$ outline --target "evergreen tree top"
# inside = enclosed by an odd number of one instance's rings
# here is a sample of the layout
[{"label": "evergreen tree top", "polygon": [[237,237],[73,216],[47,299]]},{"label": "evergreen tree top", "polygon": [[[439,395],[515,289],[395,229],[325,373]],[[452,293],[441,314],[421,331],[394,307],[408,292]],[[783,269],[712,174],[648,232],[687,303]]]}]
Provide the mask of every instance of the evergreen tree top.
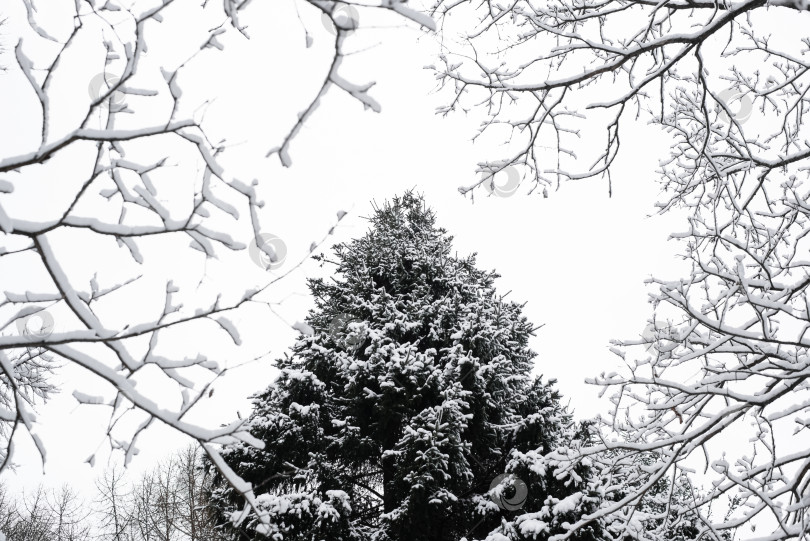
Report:
[{"label": "evergreen tree top", "polygon": [[453,237],[443,228],[437,226],[435,214],[426,204],[422,196],[409,191],[380,207],[375,206],[375,212],[369,219],[372,228],[363,236],[346,243],[339,243],[333,247],[337,260],[336,273],[344,278],[346,285],[378,288],[385,285],[391,294],[410,293],[415,281],[447,280],[449,271],[471,281],[477,286],[491,287],[495,278],[500,277],[496,273],[478,271],[475,267],[475,253],[463,259],[451,256]]}]

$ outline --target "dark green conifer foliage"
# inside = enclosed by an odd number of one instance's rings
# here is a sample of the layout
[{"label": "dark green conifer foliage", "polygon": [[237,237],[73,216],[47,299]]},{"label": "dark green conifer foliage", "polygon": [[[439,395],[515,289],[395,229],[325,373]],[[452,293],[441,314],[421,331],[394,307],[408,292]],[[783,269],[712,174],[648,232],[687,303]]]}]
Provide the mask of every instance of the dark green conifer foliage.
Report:
[{"label": "dark green conifer foliage", "polygon": [[[434,214],[419,195],[409,192],[375,210],[368,233],[361,238],[335,246],[335,278],[310,280],[309,286],[317,304],[306,320],[314,333],[302,334],[289,355],[277,361],[281,376],[268,389],[254,397],[254,410],[249,419],[253,434],[266,443],[264,451],[239,444],[226,448],[224,456],[235,471],[252,484],[272,527],[258,530],[284,541],[430,541],[546,539],[599,504],[586,488],[588,472],[584,465],[577,478],[555,476],[553,462],[544,458],[550,451],[577,444],[571,420],[552,384],[530,376],[535,355],[527,345],[533,329],[522,313],[522,305],[500,297],[493,288],[497,273],[475,269],[475,256],[457,257],[451,248],[452,237],[436,225]],[[222,482],[216,494],[225,519],[243,504],[238,496]],[[254,516],[240,524],[238,538],[260,538]],[[583,530],[575,539],[597,539],[598,527]],[[493,480],[504,474],[503,481],[491,490]]]}]

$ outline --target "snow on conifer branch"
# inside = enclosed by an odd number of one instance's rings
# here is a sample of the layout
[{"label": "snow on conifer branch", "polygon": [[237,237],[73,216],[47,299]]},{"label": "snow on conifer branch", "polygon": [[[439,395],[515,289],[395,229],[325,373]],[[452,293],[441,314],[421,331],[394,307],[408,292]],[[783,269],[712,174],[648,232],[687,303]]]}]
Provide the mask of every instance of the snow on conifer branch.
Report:
[{"label": "snow on conifer branch", "polygon": [[464,258],[453,255],[451,239],[420,195],[409,192],[375,208],[367,235],[334,246],[334,275],[309,281],[316,304],[289,355],[276,361],[280,374],[276,382],[254,397],[254,408],[245,425],[266,444],[263,450],[238,443],[224,447],[223,458],[240,476],[251,482],[266,525],[253,516],[235,525],[231,517],[243,518],[241,496],[220,479],[212,496],[221,510],[223,521],[248,537],[261,532],[287,539],[315,537],[337,541],[376,539],[531,539],[566,532],[568,523],[595,510],[600,498],[590,487],[591,468],[584,466],[566,472],[549,459],[553,450],[567,453],[579,446],[589,431],[574,424],[552,383],[530,376],[534,354],[527,346],[533,327],[522,314],[522,305],[495,294],[495,272],[477,270],[474,255]]}]

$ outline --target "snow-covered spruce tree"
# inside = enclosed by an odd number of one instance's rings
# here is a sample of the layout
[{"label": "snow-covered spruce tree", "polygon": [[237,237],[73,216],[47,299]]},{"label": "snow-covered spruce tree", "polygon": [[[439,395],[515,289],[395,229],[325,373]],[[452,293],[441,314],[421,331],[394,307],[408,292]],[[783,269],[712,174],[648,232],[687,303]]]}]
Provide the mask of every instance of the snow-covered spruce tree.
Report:
[{"label": "snow-covered spruce tree", "polygon": [[[562,475],[543,456],[575,445],[582,429],[575,426],[552,384],[530,376],[535,354],[527,345],[533,329],[522,313],[522,305],[504,300],[494,289],[495,273],[475,269],[475,255],[463,258],[452,255],[451,236],[435,225],[435,217],[420,195],[408,192],[374,211],[369,232],[360,239],[334,246],[336,261],[320,260],[337,266],[333,280],[314,279],[308,284],[317,304],[291,354],[279,360],[280,378],[256,397],[247,428],[267,445],[263,451],[241,443],[224,448],[223,456],[230,466],[253,486],[261,510],[269,514],[269,527],[238,512],[243,499],[223,482],[215,493],[224,520],[239,519],[239,538],[262,538],[264,533],[277,540],[450,541],[481,539],[500,541],[546,539],[595,509],[599,503],[594,492],[585,491],[590,472],[586,465]],[[577,532],[576,539],[600,539],[599,523]]]}]

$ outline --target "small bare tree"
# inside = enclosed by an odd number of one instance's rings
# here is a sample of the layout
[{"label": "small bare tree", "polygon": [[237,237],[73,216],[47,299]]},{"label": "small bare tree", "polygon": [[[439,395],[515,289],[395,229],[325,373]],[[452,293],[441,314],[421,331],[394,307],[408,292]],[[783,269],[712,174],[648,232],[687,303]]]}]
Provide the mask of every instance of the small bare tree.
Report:
[{"label": "small bare tree", "polygon": [[181,531],[180,527],[183,520],[182,515],[188,511],[182,503],[183,495],[183,490],[181,486],[183,475],[176,454],[161,462],[154,470],[143,475],[134,488],[134,495],[136,502],[133,511],[132,518],[138,525],[138,530],[143,539],[157,539],[163,541],[168,541],[181,538]]},{"label": "small bare tree", "polygon": [[9,541],[85,541],[94,535],[90,511],[79,497],[76,491],[65,485],[58,489],[46,490],[41,484],[30,494],[22,493],[15,499],[10,498],[5,486],[0,487],[0,534],[4,534]]},{"label": "small bare tree", "polygon": [[214,541],[226,538],[220,529],[216,528],[218,515],[209,498],[212,485],[212,479],[207,470],[201,462],[202,456],[199,449],[193,446],[189,446],[175,454],[174,458],[177,464],[177,478],[173,481],[179,492],[179,498],[177,527],[188,541]]},{"label": "small bare tree", "polygon": [[12,540],[39,541],[47,541],[51,539],[55,528],[55,520],[48,507],[46,490],[40,485],[29,495],[23,494],[19,507],[16,511],[16,520],[6,535]]},{"label": "small bare tree", "polygon": [[[15,503],[7,488],[4,484],[0,484],[0,534],[6,535],[11,530],[15,522],[16,512]],[[0,537],[0,541],[2,541],[2,537]]]},{"label": "small bare tree", "polygon": [[102,535],[112,541],[128,541],[134,539],[131,533],[134,519],[134,511],[132,503],[133,497],[133,490],[126,482],[123,471],[117,466],[105,469],[101,476],[96,480],[97,500],[97,517]]},{"label": "small bare tree", "polygon": [[142,539],[148,541],[159,539],[158,535],[153,531],[157,528],[153,520],[153,506],[155,501],[157,501],[157,488],[154,482],[152,473],[145,473],[141,478],[140,482],[136,483],[133,489],[133,495],[131,504],[134,527],[137,539]]},{"label": "small bare tree", "polygon": [[76,490],[67,485],[63,485],[58,489],[52,490],[46,499],[54,524],[53,541],[85,541],[91,538],[92,529],[90,517],[92,513],[80,498]]},{"label": "small bare tree", "polygon": [[[101,488],[103,493],[108,495],[102,522],[114,522],[112,501],[117,502],[118,522],[126,525],[120,538],[142,541],[158,540],[167,541],[214,541],[225,538],[220,529],[216,528],[217,515],[208,500],[210,478],[201,466],[202,451],[197,446],[190,446],[165,458],[152,470],[143,474],[137,482],[129,484],[120,477],[116,477],[117,486],[114,492],[109,481]],[[114,474],[115,470],[108,470],[105,479]]]}]

